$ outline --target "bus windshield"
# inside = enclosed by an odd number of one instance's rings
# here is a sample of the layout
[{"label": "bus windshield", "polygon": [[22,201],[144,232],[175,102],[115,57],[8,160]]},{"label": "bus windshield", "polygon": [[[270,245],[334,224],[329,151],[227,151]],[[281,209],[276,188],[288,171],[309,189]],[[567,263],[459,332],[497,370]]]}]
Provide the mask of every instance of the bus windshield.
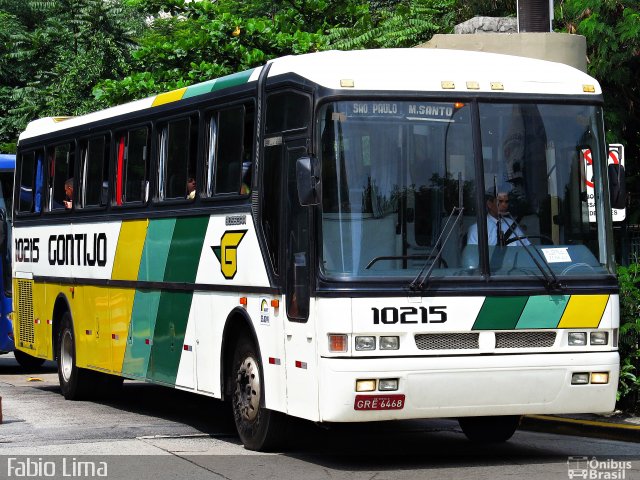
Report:
[{"label": "bus windshield", "polygon": [[[586,276],[610,273],[610,239],[606,238],[604,206],[594,201],[604,195],[602,154],[605,150],[601,109],[596,106],[525,103],[481,103],[405,101],[343,101],[323,105],[319,116],[320,158],[322,167],[321,270],[327,278],[348,279],[403,278],[414,277],[428,264],[430,277],[480,276],[481,245],[488,244],[490,274],[494,276],[546,276],[544,269],[559,277]],[[472,108],[479,108],[481,152],[474,152]],[[464,209],[455,224],[447,223],[456,207]],[[478,179],[474,158],[481,156],[483,177]],[[451,235],[440,235],[453,225]]]}]

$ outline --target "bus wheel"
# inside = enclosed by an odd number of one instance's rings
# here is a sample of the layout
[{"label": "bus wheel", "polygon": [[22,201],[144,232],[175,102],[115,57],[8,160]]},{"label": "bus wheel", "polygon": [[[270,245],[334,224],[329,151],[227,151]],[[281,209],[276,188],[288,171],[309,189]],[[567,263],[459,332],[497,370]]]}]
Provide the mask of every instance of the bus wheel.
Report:
[{"label": "bus wheel", "polygon": [[246,448],[252,450],[271,450],[281,445],[284,440],[286,421],[285,415],[264,408],[264,389],[261,363],[252,342],[244,337],[239,340],[234,355],[232,375],[233,390],[232,399],[232,406],[235,424],[241,440]]},{"label": "bus wheel", "polygon": [[492,416],[490,417],[463,417],[458,419],[459,424],[463,432],[468,439],[474,442],[493,442],[495,443],[504,442],[510,439],[518,428],[521,416]]},{"label": "bus wheel", "polygon": [[59,381],[63,396],[68,400],[78,400],[86,397],[93,387],[93,372],[77,367],[76,362],[75,338],[71,316],[69,312],[65,312],[62,319],[56,346],[56,354],[58,365],[58,373]]},{"label": "bus wheel", "polygon": [[35,357],[28,354],[19,350],[15,350],[14,355],[16,360],[20,366],[26,369],[35,369],[41,367],[45,360],[41,358]]}]

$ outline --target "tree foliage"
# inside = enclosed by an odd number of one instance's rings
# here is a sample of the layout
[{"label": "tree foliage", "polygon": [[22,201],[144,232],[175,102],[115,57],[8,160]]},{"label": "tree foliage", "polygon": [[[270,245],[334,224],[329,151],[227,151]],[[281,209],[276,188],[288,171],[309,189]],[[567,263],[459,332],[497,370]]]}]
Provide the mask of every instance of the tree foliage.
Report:
[{"label": "tree foliage", "polygon": [[[605,123],[607,130],[607,141],[611,143],[624,143],[628,158],[627,167],[628,190],[632,192],[640,192],[640,163],[637,156],[640,151],[640,63],[640,6],[637,1],[625,0],[562,0],[557,6],[555,16],[558,29],[571,33],[575,33],[585,36],[587,41],[588,67],[589,73],[598,79],[602,87],[605,100]],[[640,197],[636,194],[631,196],[632,203],[629,209],[629,223],[640,224]]]}]

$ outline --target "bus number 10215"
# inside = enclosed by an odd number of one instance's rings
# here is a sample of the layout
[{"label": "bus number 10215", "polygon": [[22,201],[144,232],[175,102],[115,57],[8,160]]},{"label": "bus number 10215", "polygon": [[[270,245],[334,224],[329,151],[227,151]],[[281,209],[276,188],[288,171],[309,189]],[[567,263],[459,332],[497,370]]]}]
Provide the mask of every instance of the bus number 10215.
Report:
[{"label": "bus number 10215", "polygon": [[374,324],[395,324],[399,323],[403,324],[434,323],[443,323],[447,321],[446,306],[431,306],[429,307],[402,307],[398,308],[392,307],[386,307],[381,309],[372,307]]}]

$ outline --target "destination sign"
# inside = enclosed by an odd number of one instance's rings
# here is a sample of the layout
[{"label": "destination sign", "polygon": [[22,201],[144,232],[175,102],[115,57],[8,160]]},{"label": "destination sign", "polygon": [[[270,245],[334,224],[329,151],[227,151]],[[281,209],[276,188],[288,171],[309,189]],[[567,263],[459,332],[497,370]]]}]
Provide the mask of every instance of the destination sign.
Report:
[{"label": "destination sign", "polygon": [[346,113],[339,115],[335,118],[342,120],[345,116],[348,118],[400,118],[415,119],[438,120],[450,120],[456,110],[453,103],[415,102],[358,101],[346,102],[339,104],[342,108],[346,107]]}]

